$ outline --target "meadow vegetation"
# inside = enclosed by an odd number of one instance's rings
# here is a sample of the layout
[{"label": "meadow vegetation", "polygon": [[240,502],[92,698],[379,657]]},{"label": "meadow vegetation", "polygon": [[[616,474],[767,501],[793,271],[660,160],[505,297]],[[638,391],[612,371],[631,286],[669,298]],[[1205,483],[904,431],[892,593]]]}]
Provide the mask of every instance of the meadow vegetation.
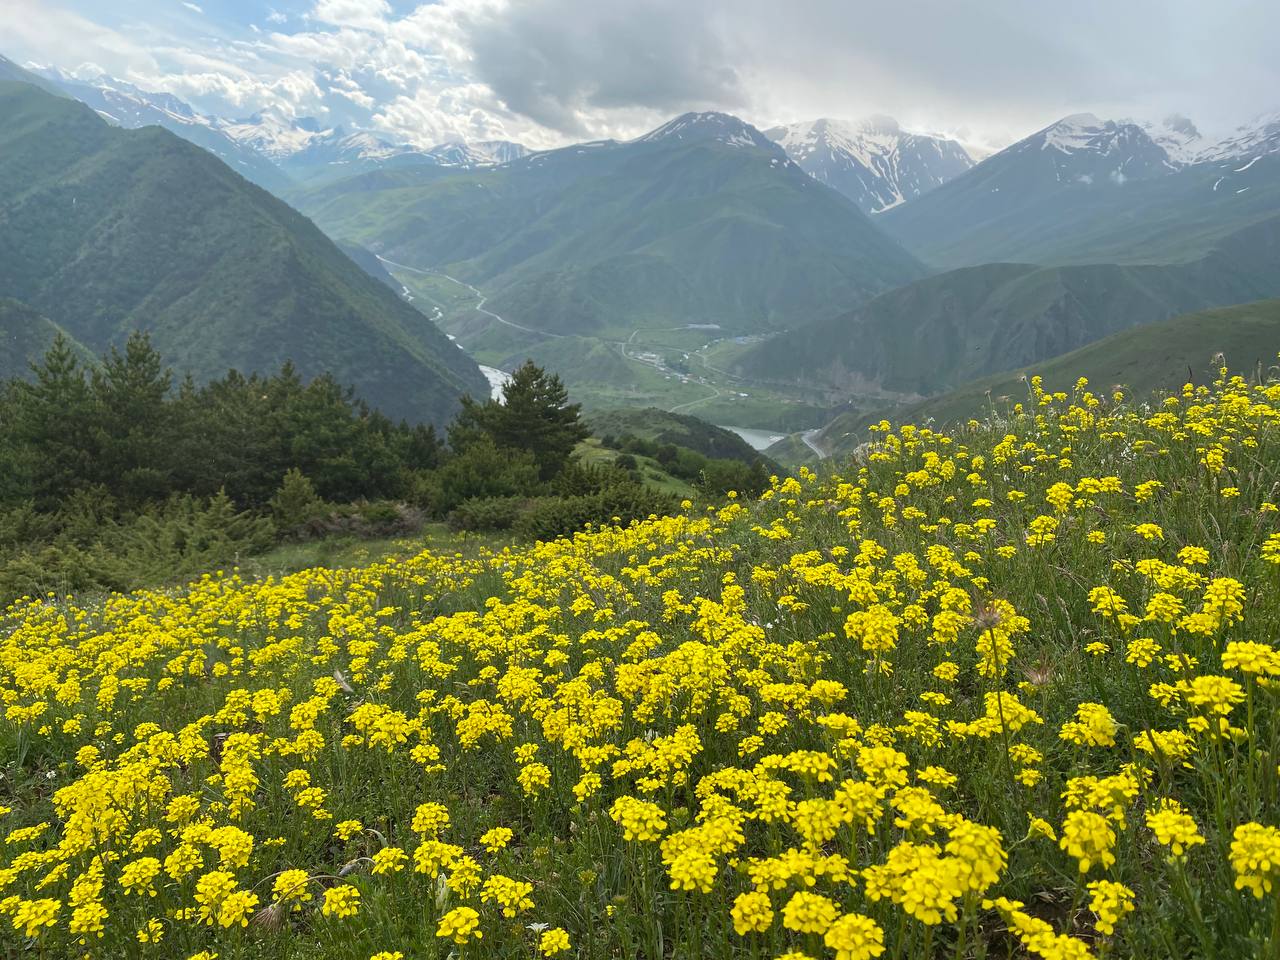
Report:
[{"label": "meadow vegetation", "polygon": [[427,520],[446,521],[460,530],[519,529],[521,536],[555,536],[591,521],[627,520],[673,509],[677,501],[623,470],[578,465],[574,448],[587,434],[559,379],[528,363],[516,372],[501,403],[466,399],[444,439],[430,426],[391,421],[329,375],[304,380],[289,363],[270,377],[231,372],[207,384],[176,380],[146,336],[136,333],[122,349],[111,348],[96,365],[60,336],[27,376],[0,381],[0,604],[30,593],[120,589],[170,583],[259,554],[277,544],[319,540],[384,538],[416,533]]},{"label": "meadow vegetation", "polygon": [[946,432],[881,424],[866,455],[834,475],[775,479],[754,503],[742,497],[532,545],[419,555],[254,580],[233,571],[211,573],[181,589],[137,592],[94,603],[36,596],[11,605],[0,622],[0,930],[10,955],[361,960],[563,957],[727,958],[1274,957],[1280,950],[1280,685],[1280,384],[1224,377],[1154,401],[1040,388],[1007,417]]}]

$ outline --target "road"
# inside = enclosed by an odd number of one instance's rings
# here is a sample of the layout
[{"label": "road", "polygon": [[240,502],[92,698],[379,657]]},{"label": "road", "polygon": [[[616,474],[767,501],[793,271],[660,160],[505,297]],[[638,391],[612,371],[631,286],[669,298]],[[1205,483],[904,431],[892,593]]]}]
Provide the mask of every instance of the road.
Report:
[{"label": "road", "polygon": [[828,454],[812,439],[822,431],[818,429],[803,431],[800,435],[802,440],[820,459],[826,459]]},{"label": "road", "polygon": [[[513,329],[540,336],[556,339],[565,339],[568,335],[532,328],[509,320],[486,308],[487,296],[473,285],[440,271],[420,268],[393,261],[378,255],[378,259],[389,267],[428,276],[438,276],[468,289],[477,299],[474,308],[477,312]],[[660,362],[632,355],[628,350],[641,330],[636,329],[626,341],[605,341],[619,346],[625,359],[651,366],[663,373],[672,373]],[[669,412],[676,412],[712,401],[724,395],[718,388],[702,379],[690,377],[689,380],[711,389],[713,393],[705,397],[669,408]],[[663,328],[677,330],[685,327]],[[704,366],[708,366],[703,358]]]},{"label": "road", "polygon": [[723,396],[723,392],[713,385],[704,381],[697,381],[700,385],[710,387],[714,391],[711,395],[668,408],[668,412],[676,412],[709,402]]},{"label": "road", "polygon": [[522,325],[506,319],[494,312],[485,308],[488,297],[474,286],[437,270],[431,270],[413,267],[378,256],[381,262],[392,267],[423,275],[441,277],[466,288],[477,297],[477,303],[473,306],[476,311],[504,325],[524,332],[555,339],[565,338],[565,335],[537,329]]}]

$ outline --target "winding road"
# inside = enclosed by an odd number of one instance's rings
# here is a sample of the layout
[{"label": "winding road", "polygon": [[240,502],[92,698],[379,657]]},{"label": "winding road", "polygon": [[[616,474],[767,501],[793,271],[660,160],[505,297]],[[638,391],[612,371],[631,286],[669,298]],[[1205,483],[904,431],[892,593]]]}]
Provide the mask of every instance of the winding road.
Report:
[{"label": "winding road", "polygon": [[[441,277],[467,289],[477,298],[474,308],[477,312],[506,326],[523,332],[554,339],[566,339],[569,335],[532,328],[509,320],[486,308],[487,296],[473,285],[438,270],[424,269],[393,261],[377,254],[379,261],[389,267],[427,276]],[[627,350],[641,330],[636,329],[626,341],[607,341],[619,346],[624,359],[649,365],[662,372],[668,372],[663,363],[632,355]],[[713,390],[710,395],[668,408],[668,412],[677,412],[695,407],[722,397],[725,393],[711,383],[701,379],[692,381]],[[803,438],[806,444],[822,459],[827,455],[804,434]],[[715,370],[704,357],[698,356],[705,368]],[[677,330],[685,327],[662,328]]]},{"label": "winding road", "polygon": [[801,432],[800,436],[804,443],[817,455],[819,459],[825,459],[829,456],[825,451],[814,442],[813,437],[817,436],[821,431],[821,429],[813,429]]},{"label": "winding road", "polygon": [[475,286],[437,270],[421,269],[393,261],[378,255],[378,260],[389,266],[422,275],[441,277],[468,289],[478,298],[474,308],[477,312],[511,328],[537,335],[557,339],[565,338],[565,335],[528,327],[506,319],[484,306],[488,298]]}]

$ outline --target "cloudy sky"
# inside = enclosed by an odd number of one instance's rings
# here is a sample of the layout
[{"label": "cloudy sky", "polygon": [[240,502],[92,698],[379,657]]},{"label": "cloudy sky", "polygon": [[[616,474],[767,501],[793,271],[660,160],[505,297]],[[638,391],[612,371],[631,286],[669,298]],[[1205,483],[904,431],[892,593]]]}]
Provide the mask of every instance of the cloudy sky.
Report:
[{"label": "cloudy sky", "polygon": [[970,142],[998,147],[1073,112],[1158,118],[1172,111],[1187,113],[1209,132],[1225,132],[1260,112],[1280,109],[1280,5],[1272,0],[1085,0],[1053,5],[1037,0],[897,0],[791,0],[366,0],[0,0],[0,54],[82,73],[105,71],[146,88],[174,92],[206,112],[234,117],[265,110],[383,131],[425,146],[452,138],[509,138],[542,147],[593,137],[635,135],[686,109],[723,109],[763,126],[795,119],[893,114],[906,126],[955,133]]}]

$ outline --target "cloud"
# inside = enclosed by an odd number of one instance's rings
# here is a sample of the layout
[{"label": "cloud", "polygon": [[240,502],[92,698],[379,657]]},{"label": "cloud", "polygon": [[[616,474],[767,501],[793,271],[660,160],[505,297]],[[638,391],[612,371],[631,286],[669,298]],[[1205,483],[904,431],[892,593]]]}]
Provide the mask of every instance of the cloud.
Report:
[{"label": "cloud", "polygon": [[182,6],[198,14],[203,14],[204,12],[203,8],[190,0],[182,0]]},{"label": "cloud", "polygon": [[1197,0],[1081,0],[1065,6],[1002,0],[960,5],[951,0],[914,0],[898,4],[821,0],[782,5],[773,0],[634,0],[626,5],[585,0],[521,0],[511,3],[442,4],[434,19],[450,18],[472,73],[514,110],[568,134],[582,129],[584,115],[599,112],[616,121],[647,112],[672,112],[712,105],[741,112],[760,123],[823,115],[856,116],[885,111],[917,125],[971,127],[980,136],[1025,134],[1079,108],[1104,113],[1186,111],[1203,115],[1248,114],[1273,105],[1280,85],[1280,59],[1274,56],[1274,38],[1280,34],[1280,5],[1241,0],[1205,4]]},{"label": "cloud", "polygon": [[388,19],[392,12],[390,5],[386,0],[317,0],[316,4],[307,16],[309,19],[344,28],[383,32],[388,29]]},{"label": "cloud", "polygon": [[449,37],[446,52],[492,90],[509,109],[564,134],[592,133],[610,111],[666,114],[697,107],[741,108],[748,103],[739,69],[719,27],[721,18],[702,4],[680,0],[633,0],[626,4],[581,2],[577,0],[533,0],[511,4],[492,2],[446,3],[420,9],[406,26]]},{"label": "cloud", "polygon": [[1255,0],[1126,0],[1079,0],[1067,6],[999,0],[960,5],[951,0],[905,0],[897,5],[854,0],[626,0],[298,0],[210,5],[195,33],[192,18],[170,0],[104,4],[98,0],[0,0],[0,30],[10,54],[68,66],[88,60],[151,89],[170,89],[209,112],[233,116],[263,110],[378,130],[424,145],[460,136],[511,137],[542,147],[586,137],[633,136],[686,109],[723,109],[763,126],[798,119],[890,113],[909,127],[961,132],[967,141],[996,148],[1072,112],[1158,117],[1175,110],[1193,116],[1210,135],[1280,103],[1280,58],[1274,57],[1274,37],[1280,34],[1280,6]]}]

